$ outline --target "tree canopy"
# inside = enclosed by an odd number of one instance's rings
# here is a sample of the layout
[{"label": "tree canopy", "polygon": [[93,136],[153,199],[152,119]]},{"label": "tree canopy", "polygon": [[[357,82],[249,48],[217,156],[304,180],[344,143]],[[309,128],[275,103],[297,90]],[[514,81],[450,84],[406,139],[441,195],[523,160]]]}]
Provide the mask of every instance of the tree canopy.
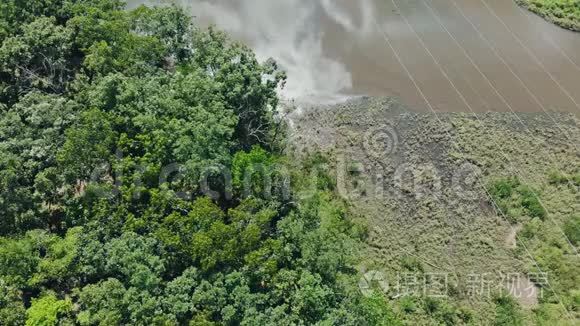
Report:
[{"label": "tree canopy", "polygon": [[[345,208],[329,186],[319,186],[310,198],[298,198],[295,187],[283,195],[284,177],[273,178],[266,184],[263,173],[270,173],[284,158],[276,154],[278,126],[273,112],[278,102],[276,90],[286,78],[272,60],[260,64],[251,50],[212,28],[195,27],[190,17],[177,7],[140,8],[128,12],[118,0],[7,0],[0,2],[0,284],[0,325],[125,325],[283,325],[304,324],[339,325],[391,324],[396,321],[382,298],[363,298],[356,288],[355,252],[362,233],[347,216]],[[204,182],[217,192],[211,197],[203,187]],[[243,191],[247,176],[251,191]],[[231,182],[223,171],[232,171]]]}]

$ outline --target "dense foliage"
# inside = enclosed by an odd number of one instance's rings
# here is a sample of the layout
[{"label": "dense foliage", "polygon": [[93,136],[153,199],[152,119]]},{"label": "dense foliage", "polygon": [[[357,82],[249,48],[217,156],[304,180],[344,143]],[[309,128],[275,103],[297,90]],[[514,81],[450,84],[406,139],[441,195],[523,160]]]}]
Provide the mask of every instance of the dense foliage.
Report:
[{"label": "dense foliage", "polygon": [[[578,288],[580,281],[578,274],[580,267],[576,249],[580,235],[580,216],[568,213],[563,216],[561,224],[555,220],[553,216],[549,218],[544,204],[538,199],[541,192],[521,183],[519,179],[514,177],[497,180],[488,188],[500,212],[514,223],[521,225],[522,230],[518,232],[518,243],[517,254],[521,257],[531,257],[534,262],[528,262],[527,270],[534,275],[545,275],[546,279],[541,285],[542,294],[539,307],[535,311],[536,323],[542,325],[560,324],[564,325],[573,324],[577,318],[577,313],[580,309],[580,292]],[[562,187],[561,194],[570,192],[577,197],[578,178],[553,171],[548,177],[551,186]],[[509,312],[514,304],[507,298],[501,298],[500,302],[503,312]],[[508,325],[518,324],[511,321],[502,323]],[[513,319],[514,313],[507,313],[508,317]]]},{"label": "dense foliage", "polygon": [[283,174],[267,178],[283,158],[274,155],[279,128],[271,110],[277,105],[276,90],[285,79],[272,60],[261,65],[248,48],[232,42],[221,32],[194,27],[189,17],[176,7],[125,9],[118,0],[3,0],[0,4],[0,282],[0,325],[121,325],[208,325],[218,324],[271,325],[310,324],[335,325],[396,324],[382,297],[363,298],[356,287],[353,256],[362,232],[346,218],[346,208],[334,197],[330,183],[322,182],[306,197],[295,196],[299,185],[289,190]]}]

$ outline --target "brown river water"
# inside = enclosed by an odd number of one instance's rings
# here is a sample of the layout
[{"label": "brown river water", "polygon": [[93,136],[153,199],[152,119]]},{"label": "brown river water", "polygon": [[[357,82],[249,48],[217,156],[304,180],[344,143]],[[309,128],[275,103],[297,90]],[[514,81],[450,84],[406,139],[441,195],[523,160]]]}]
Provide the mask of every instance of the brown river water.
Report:
[{"label": "brown river water", "polygon": [[[338,101],[351,95],[395,96],[414,109],[429,111],[476,112],[497,111],[546,112],[555,111],[580,112],[580,34],[562,29],[517,6],[512,0],[218,0],[176,1],[202,24],[212,23],[225,30],[255,50],[259,59],[275,58],[288,73],[289,80],[283,96],[308,103]],[[130,1],[129,5],[134,6],[145,1]],[[162,2],[144,2],[150,5]]]}]

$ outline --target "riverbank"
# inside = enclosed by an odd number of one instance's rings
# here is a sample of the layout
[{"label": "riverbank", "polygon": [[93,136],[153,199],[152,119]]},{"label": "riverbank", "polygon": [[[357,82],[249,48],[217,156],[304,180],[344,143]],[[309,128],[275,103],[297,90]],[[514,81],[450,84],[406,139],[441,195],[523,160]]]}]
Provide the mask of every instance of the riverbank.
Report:
[{"label": "riverbank", "polygon": [[[389,286],[384,292],[405,321],[412,324],[438,324],[437,314],[455,315],[457,319],[468,318],[475,324],[493,324],[498,308],[494,295],[516,289],[519,294],[513,296],[518,304],[521,318],[533,324],[544,322],[566,325],[568,319],[560,301],[569,312],[577,311],[573,297],[578,288],[574,272],[580,262],[560,230],[566,225],[575,225],[573,214],[580,211],[578,185],[580,160],[573,139],[580,139],[580,128],[575,115],[553,113],[550,117],[537,113],[488,113],[475,116],[463,113],[442,113],[437,115],[410,111],[397,100],[390,98],[362,98],[331,107],[308,109],[293,121],[296,158],[308,152],[322,152],[327,154],[334,169],[339,193],[349,202],[353,211],[369,224],[369,234],[361,270],[370,278],[382,277]],[[398,292],[402,274],[419,283],[434,275],[446,277],[449,300],[441,303],[436,313],[424,312],[427,288],[415,287],[410,296]],[[535,218],[520,204],[531,200],[520,200],[515,197],[533,188],[533,198],[539,198],[549,213],[541,219]],[[510,178],[518,178],[518,184],[509,200],[485,192],[497,182]],[[550,275],[550,284],[561,300],[557,299],[540,279],[530,279],[538,273],[535,262]],[[475,292],[473,282],[484,282],[490,288]],[[517,284],[507,284],[505,278],[508,274],[519,279]]]},{"label": "riverbank", "polygon": [[515,0],[519,5],[537,14],[547,20],[566,29],[574,31],[580,31],[580,5],[577,1],[569,0]]}]

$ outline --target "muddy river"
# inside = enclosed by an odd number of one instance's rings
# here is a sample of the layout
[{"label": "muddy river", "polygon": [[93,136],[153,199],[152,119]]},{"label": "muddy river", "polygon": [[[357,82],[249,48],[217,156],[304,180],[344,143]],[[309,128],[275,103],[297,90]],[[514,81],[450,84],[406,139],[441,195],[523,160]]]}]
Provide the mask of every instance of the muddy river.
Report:
[{"label": "muddy river", "polygon": [[[547,112],[556,111],[580,112],[580,34],[562,29],[520,8],[511,0],[232,0],[181,0],[176,2],[182,5],[202,24],[212,23],[232,34],[237,39],[251,46],[262,60],[273,57],[288,71],[289,81],[283,93],[285,97],[312,103],[338,100],[353,95],[397,96],[416,110],[457,111],[466,112],[507,111]],[[133,6],[145,2],[129,0],[129,5]]]}]

